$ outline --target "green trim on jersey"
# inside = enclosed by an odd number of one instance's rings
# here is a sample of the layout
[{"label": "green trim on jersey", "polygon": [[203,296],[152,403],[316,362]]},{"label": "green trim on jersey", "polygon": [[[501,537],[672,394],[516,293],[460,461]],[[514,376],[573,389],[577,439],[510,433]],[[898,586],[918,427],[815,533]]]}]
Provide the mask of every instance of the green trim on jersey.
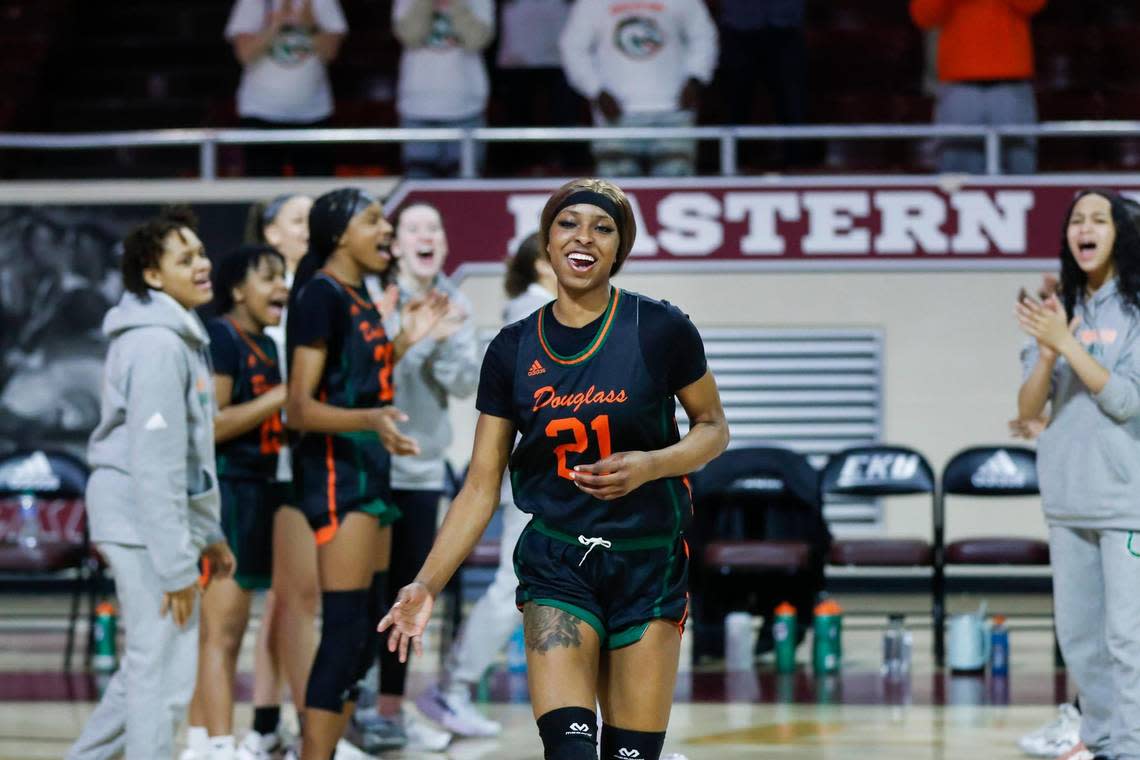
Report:
[{"label": "green trim on jersey", "polygon": [[620,289],[616,287],[611,287],[610,299],[606,309],[601,318],[601,323],[595,335],[587,346],[576,354],[569,356],[563,356],[555,351],[552,344],[546,338],[544,327],[544,319],[547,311],[554,308],[549,304],[539,310],[538,325],[540,344],[552,359],[561,363],[569,364],[576,363],[602,349],[612,331],[613,320],[620,297]]}]

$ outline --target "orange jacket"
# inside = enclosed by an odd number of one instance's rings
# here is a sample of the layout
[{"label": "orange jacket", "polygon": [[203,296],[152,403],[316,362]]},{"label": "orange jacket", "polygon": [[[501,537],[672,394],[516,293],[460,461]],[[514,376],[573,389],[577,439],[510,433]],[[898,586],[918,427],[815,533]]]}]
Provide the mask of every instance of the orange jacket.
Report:
[{"label": "orange jacket", "polygon": [[915,23],[922,29],[940,28],[937,65],[939,81],[950,82],[967,80],[1030,79],[1034,74],[1033,46],[1030,31],[1030,18],[1044,7],[1046,0],[910,0],[910,13]]}]

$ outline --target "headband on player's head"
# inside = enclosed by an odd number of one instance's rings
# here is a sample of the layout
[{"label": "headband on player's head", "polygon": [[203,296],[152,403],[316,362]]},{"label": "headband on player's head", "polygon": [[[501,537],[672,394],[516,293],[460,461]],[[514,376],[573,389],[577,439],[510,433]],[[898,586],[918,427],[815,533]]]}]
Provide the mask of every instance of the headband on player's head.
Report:
[{"label": "headband on player's head", "polygon": [[624,226],[625,216],[620,207],[615,201],[603,194],[593,190],[582,189],[570,194],[555,208],[552,218],[556,216],[562,210],[569,206],[580,204],[589,204],[602,209],[613,219],[619,230]]}]

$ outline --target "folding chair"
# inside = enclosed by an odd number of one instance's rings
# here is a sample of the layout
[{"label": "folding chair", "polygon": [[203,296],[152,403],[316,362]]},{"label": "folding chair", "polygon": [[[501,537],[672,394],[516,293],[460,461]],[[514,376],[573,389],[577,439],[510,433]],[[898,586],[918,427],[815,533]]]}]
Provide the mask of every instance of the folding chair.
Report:
[{"label": "folding chair", "polygon": [[[833,542],[828,563],[835,566],[890,568],[915,567],[930,569],[932,618],[936,631],[940,628],[943,617],[941,582],[935,553],[941,539],[935,475],[931,465],[921,453],[907,447],[886,445],[871,445],[846,449],[831,456],[820,478],[821,501],[832,495],[874,497],[890,497],[903,495],[930,494],[931,500],[932,539],[908,538],[839,539]],[[935,660],[942,662],[942,640],[935,636]]]},{"label": "folding chair", "polygon": [[[80,596],[86,589],[89,602],[89,631],[85,661],[89,663],[93,648],[95,597],[100,569],[99,560],[92,554],[85,512],[80,541],[70,541],[65,537],[37,540],[34,546],[21,544],[14,536],[6,536],[0,546],[0,572],[28,575],[36,574],[54,575],[67,570],[75,570],[64,659],[64,670],[70,670],[79,610]],[[0,498],[30,498],[40,501],[55,499],[83,499],[89,471],[84,463],[70,454],[60,451],[25,451],[14,453],[0,459]]]},{"label": "folding chair", "polygon": [[[955,454],[945,466],[941,480],[942,486],[938,502],[938,522],[944,526],[946,521],[946,495],[957,495],[993,498],[1039,495],[1035,450],[1019,446],[984,446],[968,448]],[[1000,536],[973,536],[950,542],[940,554],[943,574],[946,566],[980,565],[987,566],[1048,566],[1050,562],[1049,543],[1040,539]],[[944,609],[945,585],[940,583],[938,604]],[[945,638],[942,626],[935,628],[935,634],[940,643]]]}]

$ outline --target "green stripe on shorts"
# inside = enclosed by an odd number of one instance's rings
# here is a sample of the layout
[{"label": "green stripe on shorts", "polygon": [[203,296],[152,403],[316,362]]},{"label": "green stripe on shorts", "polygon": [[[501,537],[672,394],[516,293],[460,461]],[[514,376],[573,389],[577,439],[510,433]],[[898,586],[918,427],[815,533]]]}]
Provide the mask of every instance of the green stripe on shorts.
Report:
[{"label": "green stripe on shorts", "polygon": [[556,599],[542,598],[535,598],[530,600],[531,604],[559,609],[577,618],[586,623],[595,630],[600,642],[604,644],[607,639],[607,634],[601,620],[591,612],[571,603]]}]

